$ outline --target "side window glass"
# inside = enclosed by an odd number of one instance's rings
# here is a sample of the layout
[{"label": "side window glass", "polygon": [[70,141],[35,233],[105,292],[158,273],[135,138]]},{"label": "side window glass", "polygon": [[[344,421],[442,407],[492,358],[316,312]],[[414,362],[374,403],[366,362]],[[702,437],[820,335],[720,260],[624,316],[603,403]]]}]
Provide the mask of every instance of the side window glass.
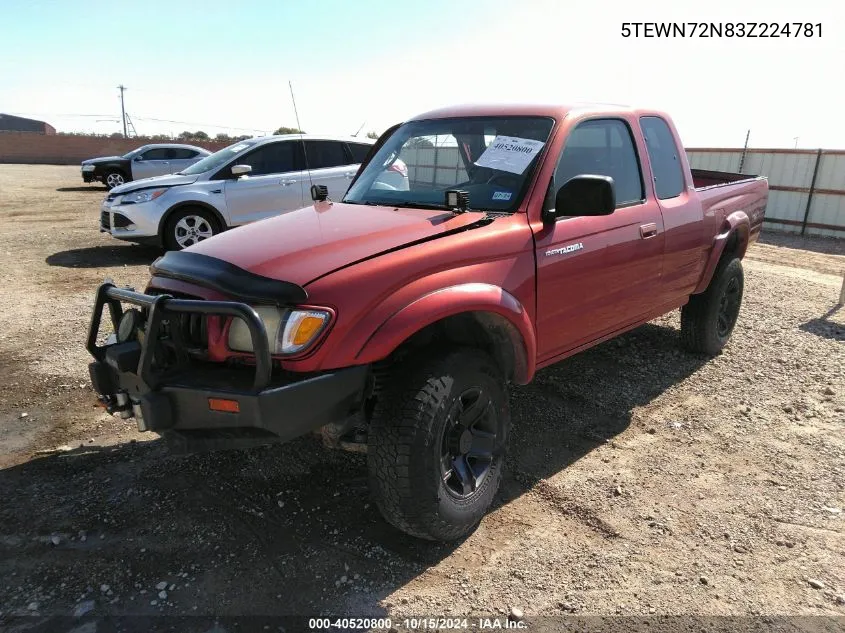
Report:
[{"label": "side window glass", "polygon": [[578,125],[569,135],[554,175],[554,192],[573,177],[585,174],[601,175],[613,178],[617,207],[641,202],[644,198],[640,166],[631,134],[626,123],[618,119],[589,120]]},{"label": "side window glass", "polygon": [[299,163],[298,141],[286,141],[263,145],[236,162],[235,164],[247,164],[252,167],[251,176],[283,173],[300,170]]},{"label": "side window glass", "polygon": [[167,160],[169,150],[166,148],[156,148],[145,151],[141,158],[144,160]]},{"label": "side window glass", "polygon": [[182,160],[191,159],[198,155],[196,151],[184,148],[172,148],[168,150],[170,154],[168,158],[175,160]]},{"label": "side window glass", "polygon": [[343,143],[334,141],[305,141],[305,149],[307,156],[308,166],[312,169],[328,168],[342,166],[350,163],[347,158]]},{"label": "side window glass", "polygon": [[242,164],[245,165],[250,165],[252,169],[249,175],[251,176],[262,175],[269,173],[266,169],[266,158],[268,146],[264,145],[256,149],[244,156],[236,160],[232,165]]},{"label": "side window glass", "polygon": [[661,117],[642,117],[640,122],[654,176],[656,194],[658,199],[667,199],[677,197],[684,190],[684,179],[678,149],[675,142],[674,136],[666,122]]},{"label": "side window glass", "polygon": [[266,162],[265,166],[266,172],[271,174],[291,172],[299,169],[296,153],[299,143],[295,141],[288,141],[274,143],[268,146],[266,150]]},{"label": "side window glass", "polygon": [[355,163],[360,163],[364,161],[369,152],[372,147],[372,145],[361,144],[357,143],[349,143],[348,146],[351,152],[353,159]]}]

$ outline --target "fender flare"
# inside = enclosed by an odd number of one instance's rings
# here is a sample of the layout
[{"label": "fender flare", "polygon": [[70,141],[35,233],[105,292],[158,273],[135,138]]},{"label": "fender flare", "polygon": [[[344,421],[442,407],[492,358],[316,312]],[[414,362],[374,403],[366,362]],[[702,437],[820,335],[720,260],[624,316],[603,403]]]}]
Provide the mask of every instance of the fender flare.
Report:
[{"label": "fender flare", "polygon": [[[503,329],[514,351],[514,383],[525,384],[530,381],[536,369],[536,337],[532,321],[526,309],[515,297],[500,287],[484,283],[466,283],[437,290],[419,298],[394,313],[373,332],[356,354],[356,362],[375,362],[388,356],[412,336],[426,327],[449,317],[467,313],[485,314],[505,326]],[[489,319],[481,320],[481,326],[488,328],[492,325]]]},{"label": "fender flare", "polygon": [[167,209],[160,220],[158,226],[158,237],[162,237],[164,227],[172,214],[182,208],[189,207],[198,207],[211,212],[217,220],[221,228],[221,232],[229,228],[227,223],[221,212],[213,206],[205,202],[196,200],[186,200],[177,203]]},{"label": "fender flare", "polygon": [[750,227],[750,221],[748,215],[743,211],[739,210],[733,212],[724,218],[719,232],[714,239],[704,271],[698,285],[692,294],[698,294],[704,292],[708,287],[713,277],[727,245],[729,244],[733,235],[738,240],[735,255],[741,259],[745,254],[749,243]]}]

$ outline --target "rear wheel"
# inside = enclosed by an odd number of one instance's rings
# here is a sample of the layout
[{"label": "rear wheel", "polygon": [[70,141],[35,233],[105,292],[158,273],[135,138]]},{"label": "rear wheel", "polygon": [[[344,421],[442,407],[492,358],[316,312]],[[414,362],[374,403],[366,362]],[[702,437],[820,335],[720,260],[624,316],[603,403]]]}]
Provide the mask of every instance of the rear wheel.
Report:
[{"label": "rear wheel", "polygon": [[387,521],[407,534],[426,539],[443,541],[457,539],[473,530],[488,510],[501,481],[510,422],[506,383],[494,361],[486,353],[470,348],[413,358],[396,371],[377,399],[368,435],[368,461],[370,485],[379,508]]},{"label": "rear wheel", "polygon": [[733,258],[719,265],[710,284],[705,292],[691,297],[689,303],[682,308],[681,319],[681,336],[684,346],[691,351],[714,356],[718,354],[728,342],[739,315],[744,289],[744,274],[740,259]]},{"label": "rear wheel", "polygon": [[169,217],[165,225],[163,239],[164,246],[169,250],[181,250],[207,239],[220,232],[220,227],[215,217],[207,210],[198,208],[186,207],[175,212]]},{"label": "rear wheel", "polygon": [[126,179],[124,174],[118,170],[113,170],[108,172],[105,176],[103,181],[106,186],[109,190],[122,185],[126,183]]}]

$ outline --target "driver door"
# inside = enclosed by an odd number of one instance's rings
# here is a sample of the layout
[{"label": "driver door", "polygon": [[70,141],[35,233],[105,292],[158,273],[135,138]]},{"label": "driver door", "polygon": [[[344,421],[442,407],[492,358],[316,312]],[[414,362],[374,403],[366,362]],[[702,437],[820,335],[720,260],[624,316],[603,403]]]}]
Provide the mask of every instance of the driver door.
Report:
[{"label": "driver door", "polygon": [[307,173],[302,170],[302,157],[301,142],[297,140],[287,140],[262,144],[252,151],[236,160],[233,164],[251,165],[252,170],[249,174],[238,178],[229,177],[224,185],[226,203],[231,225],[237,226],[297,209],[303,207],[303,194],[307,186]]},{"label": "driver door", "polygon": [[641,168],[629,123],[621,119],[610,118],[583,121],[570,133],[560,157],[546,205],[553,206],[553,195],[568,179],[581,174],[605,175],[614,178],[617,208],[611,215],[587,217],[560,217],[552,224],[545,224],[535,236],[537,271],[537,320],[539,361],[548,360],[589,343],[641,319],[662,304],[663,296],[661,281],[664,244],[663,220],[656,200],[646,196]]},{"label": "driver door", "polygon": [[172,173],[170,167],[169,152],[169,148],[154,148],[146,151],[135,158],[132,163],[132,175],[134,180],[169,174]]}]

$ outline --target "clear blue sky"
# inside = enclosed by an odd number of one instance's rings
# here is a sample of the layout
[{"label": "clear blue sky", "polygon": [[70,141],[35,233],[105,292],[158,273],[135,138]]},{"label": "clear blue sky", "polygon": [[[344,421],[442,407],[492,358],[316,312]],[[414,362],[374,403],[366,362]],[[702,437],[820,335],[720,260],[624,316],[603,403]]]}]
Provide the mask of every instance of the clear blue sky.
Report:
[{"label": "clear blue sky", "polygon": [[[610,101],[666,109],[674,115],[687,145],[739,145],[750,127],[754,146],[792,146],[796,136],[801,147],[844,147],[842,61],[845,57],[845,4],[839,0],[757,0],[692,3],[657,0],[634,3],[621,0],[576,3],[552,0],[299,1],[111,2],[15,2],[3,0],[0,34],[0,111],[41,117],[62,130],[117,131],[120,111],[116,85],[126,84],[126,106],[140,133],[176,133],[185,130],[264,132],[295,123],[287,82],[293,81],[303,129],[313,132],[353,133],[366,121],[365,130],[380,130],[405,117],[448,103],[479,101]],[[622,21],[798,21],[824,24],[821,39],[626,39],[621,36]],[[190,124],[158,122],[149,119],[184,121]]]}]

